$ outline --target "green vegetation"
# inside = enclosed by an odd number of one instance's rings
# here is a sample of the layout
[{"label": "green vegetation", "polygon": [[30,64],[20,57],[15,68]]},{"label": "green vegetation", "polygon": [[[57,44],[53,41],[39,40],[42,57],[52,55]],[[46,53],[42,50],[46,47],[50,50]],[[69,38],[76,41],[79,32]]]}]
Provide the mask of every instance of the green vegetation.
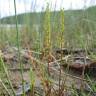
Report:
[{"label": "green vegetation", "polygon": [[[16,96],[17,93],[16,93],[11,81],[10,78],[9,72],[11,72],[10,67],[9,69],[8,62],[10,61],[10,57],[13,64],[14,62],[18,65],[19,64],[22,90],[22,96],[27,96],[25,91],[24,70],[24,66],[28,66],[28,75],[30,72],[29,78],[30,76],[30,90],[31,96],[35,96],[35,86],[36,80],[39,80],[42,86],[42,90],[44,91],[44,96],[63,96],[67,91],[72,93],[72,96],[89,96],[90,96],[91,92],[92,94],[96,92],[96,86],[95,82],[93,85],[93,79],[87,75],[87,79],[85,79],[85,70],[87,51],[86,49],[91,49],[96,47],[96,18],[96,11],[95,13],[96,6],[91,7],[86,9],[87,10],[70,10],[64,11],[64,8],[59,11],[56,11],[52,12],[51,13],[49,4],[48,3],[46,9],[44,12],[40,12],[36,13],[37,12],[30,13],[26,13],[17,15],[16,9],[16,5],[15,0],[14,0],[14,4],[15,16],[11,16],[3,18],[0,19],[0,24],[4,25],[8,24],[12,26],[7,28],[6,26],[0,27],[0,83],[3,87],[9,96]],[[61,66],[62,68],[63,58],[67,64],[69,57],[68,59],[69,53],[67,57],[61,52],[60,56],[59,61],[57,59],[55,55],[54,54],[54,49],[58,48],[61,48],[59,49],[67,48],[71,49],[78,48],[82,48],[86,51],[83,55],[85,56],[83,61],[85,65],[82,69],[82,77],[72,76],[68,74],[69,70],[69,64],[66,68],[66,72],[64,68],[63,72]],[[6,51],[5,53],[3,52],[7,50],[8,47],[15,47],[16,51],[15,57],[14,55],[11,59],[10,52],[8,53],[9,55],[7,56],[8,61],[6,59]],[[78,90],[73,82],[74,81],[76,81],[72,78],[78,79],[79,82],[80,80],[80,87]],[[85,90],[83,90],[84,86],[81,86],[86,83],[88,86],[90,90],[88,90],[87,95],[86,94]],[[66,86],[67,77],[72,79],[73,79],[70,85],[71,86]],[[96,58],[95,54],[91,53],[90,57],[94,57],[95,60]],[[29,60],[28,65],[24,65],[27,59],[28,62]],[[4,82],[6,78],[8,85]],[[54,78],[51,77],[56,75],[55,81]],[[11,87],[11,91],[7,91],[10,89],[7,87]],[[22,56],[25,61],[23,63]],[[56,90],[54,86],[58,87]],[[5,57],[2,56],[3,53]],[[69,54],[72,55],[73,57],[73,54]],[[53,63],[54,67],[52,65]],[[57,69],[55,68],[58,67]],[[38,76],[36,75],[39,74]],[[79,90],[80,92],[77,91]]]},{"label": "green vegetation", "polygon": [[[82,47],[82,46],[81,38],[85,43],[87,43],[88,48],[95,47],[95,43],[96,39],[95,41],[96,36],[95,34],[96,26],[95,28],[96,24],[96,18],[95,20],[96,12],[94,11],[96,8],[96,6],[92,6],[94,7],[90,7],[85,10],[69,10],[64,12],[65,24],[65,34],[64,32],[65,40],[65,46],[68,47],[72,47],[72,46],[77,47]],[[41,33],[43,37],[43,29],[42,31],[45,20],[44,22],[44,16],[45,12],[35,12],[31,13],[26,13],[18,15],[17,16],[17,20],[18,24],[24,24],[26,26],[25,29],[21,30],[22,31],[27,31],[28,34],[27,34],[29,38],[29,42],[30,40],[32,41],[36,44],[37,41],[38,43],[38,40],[34,42],[34,38],[39,38],[37,37],[31,38],[33,37],[30,37],[33,31],[34,36],[37,36],[36,35],[38,32],[35,32],[39,30],[40,35]],[[52,31],[52,35],[56,34],[54,33],[60,34],[58,33],[60,29],[60,25],[59,25],[61,21],[60,20],[60,11],[55,11],[57,12],[53,11],[55,12],[50,12],[50,19],[49,21],[51,25],[50,30]],[[6,17],[1,19],[1,24],[15,24],[15,16],[9,16],[11,17]],[[58,47],[58,44],[56,43],[55,42],[53,47]],[[57,36],[53,38],[55,39],[59,37],[57,37]],[[29,27],[31,27],[31,31],[30,29]],[[27,20],[27,25],[26,23]],[[37,26],[38,28],[35,27]],[[92,38],[89,37],[91,36]],[[28,39],[27,36],[26,38]],[[58,42],[57,40],[56,42]],[[71,46],[69,46],[70,44]]]}]

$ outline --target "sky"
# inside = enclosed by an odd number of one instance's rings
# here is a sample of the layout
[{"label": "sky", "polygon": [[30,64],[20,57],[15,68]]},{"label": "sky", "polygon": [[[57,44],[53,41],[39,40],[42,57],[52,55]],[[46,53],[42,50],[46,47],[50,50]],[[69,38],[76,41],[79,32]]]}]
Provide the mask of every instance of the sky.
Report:
[{"label": "sky", "polygon": [[[64,10],[73,9],[79,9],[86,8],[93,5],[96,5],[96,0],[16,0],[16,4],[17,14],[28,12],[36,11],[39,12],[37,11],[41,11],[45,9],[46,9],[46,4],[49,3],[51,11],[52,10],[60,10],[62,8],[66,9]],[[3,17],[12,15],[16,14],[14,12],[14,0],[0,0],[0,17]]]}]

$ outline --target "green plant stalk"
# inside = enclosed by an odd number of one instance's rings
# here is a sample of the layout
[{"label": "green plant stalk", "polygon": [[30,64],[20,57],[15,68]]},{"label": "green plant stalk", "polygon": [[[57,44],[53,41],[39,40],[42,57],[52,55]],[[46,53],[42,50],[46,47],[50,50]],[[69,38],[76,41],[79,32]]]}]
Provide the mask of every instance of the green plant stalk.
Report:
[{"label": "green plant stalk", "polygon": [[[81,90],[82,92],[84,87],[83,82],[84,84],[83,80],[85,76],[85,66],[86,62],[87,50],[87,44],[85,39],[84,42],[85,40],[85,45],[83,41],[82,42],[84,50],[85,48],[84,60],[84,64],[82,72],[82,76],[81,74],[82,78],[81,87]],[[81,32],[85,31],[86,27],[87,26],[83,26],[83,27]],[[85,17],[85,10],[84,10],[82,15],[83,17],[84,19]],[[82,32],[82,34],[83,34],[83,33]]]},{"label": "green plant stalk", "polygon": [[50,48],[51,48],[51,35],[50,22],[50,15],[49,4],[47,4],[47,7],[45,12],[44,25],[45,38],[44,39],[45,43],[45,47],[47,47],[49,52]]},{"label": "green plant stalk", "polygon": [[[60,47],[62,51],[64,40],[64,10],[61,10],[60,13],[60,18],[61,16],[60,23]],[[59,96],[60,96],[61,92],[61,69],[60,67],[59,76]],[[63,53],[61,53],[61,60],[62,62]]]},{"label": "green plant stalk", "polygon": [[16,96],[16,94],[12,85],[11,81],[10,81],[7,69],[5,66],[5,65],[1,57],[0,56],[0,60],[5,73],[8,80],[8,82],[12,90],[13,94],[13,96]]},{"label": "green plant stalk", "polygon": [[96,91],[96,87],[88,75],[87,76],[88,80],[91,86],[91,88],[90,88],[92,92]]},{"label": "green plant stalk", "polygon": [[10,96],[11,96],[11,94],[6,86],[3,82],[1,78],[0,77],[0,82],[8,94]]},{"label": "green plant stalk", "polygon": [[20,50],[20,45],[19,38],[20,40],[19,36],[18,25],[17,17],[16,4],[16,0],[14,0],[14,6],[15,14],[16,26],[17,39],[17,43],[18,51],[18,57],[20,65],[21,72],[20,70],[21,74],[22,82],[22,87],[23,89],[22,88],[23,94],[23,96],[25,96],[24,85],[23,72],[23,65],[21,61]]},{"label": "green plant stalk", "polygon": [[[50,13],[49,4],[47,2],[47,5],[45,13],[45,19],[44,28],[44,32],[46,32],[45,35],[45,47],[44,45],[45,49],[45,54],[49,55],[51,50],[51,30],[50,17]],[[49,59],[48,61],[48,73],[50,77],[49,64]]]},{"label": "green plant stalk", "polygon": [[34,96],[34,92],[35,80],[35,75],[31,67],[30,69],[30,78],[31,86],[30,84],[31,91],[31,95]]},{"label": "green plant stalk", "polygon": [[72,90],[72,96],[79,96],[76,90],[77,89],[73,87]]}]

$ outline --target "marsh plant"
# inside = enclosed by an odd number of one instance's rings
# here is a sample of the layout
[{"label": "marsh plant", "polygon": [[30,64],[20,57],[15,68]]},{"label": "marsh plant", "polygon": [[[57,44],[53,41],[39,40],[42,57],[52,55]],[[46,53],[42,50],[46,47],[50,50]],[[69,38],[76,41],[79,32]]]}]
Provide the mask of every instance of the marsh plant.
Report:
[{"label": "marsh plant", "polygon": [[[90,25],[88,19],[85,15],[81,16],[83,12],[79,10],[66,12],[64,9],[60,9],[62,10],[55,12],[57,11],[52,12],[49,4],[47,2],[46,10],[38,13],[34,12],[29,14],[30,15],[24,15],[23,20],[24,25],[20,31],[19,28],[19,21],[20,23],[19,19],[18,21],[19,15],[17,15],[16,4],[16,0],[14,0],[14,10],[15,14],[14,18],[15,24],[15,28],[10,30],[0,29],[0,48],[2,49],[7,46],[6,45],[10,46],[14,46],[18,49],[17,52],[21,77],[22,84],[22,96],[27,96],[24,86],[25,85],[24,76],[23,77],[24,72],[23,63],[21,57],[21,52],[23,48],[28,49],[28,57],[30,60],[29,76],[30,78],[30,90],[31,96],[35,96],[36,90],[35,85],[37,77],[39,79],[40,79],[44,96],[63,96],[70,89],[72,96],[74,96],[89,96],[85,94],[83,90],[80,90],[80,95],[79,94],[78,90],[74,87],[74,83],[72,86],[71,84],[71,88],[67,88],[65,83],[66,83],[67,78],[69,70],[69,66],[65,69],[68,71],[63,70],[65,73],[63,79],[62,76],[62,71],[61,64],[64,58],[62,57],[64,56],[62,52],[61,51],[60,58],[61,63],[56,60],[56,56],[52,53],[54,53],[54,49],[58,48],[62,50],[64,48],[75,48],[81,47],[79,48],[84,48],[85,50],[92,48],[96,45],[94,43],[96,40],[94,39],[95,37],[94,33],[93,35],[93,31],[95,31],[95,27],[90,29]],[[16,93],[9,76],[9,71],[2,57],[2,53],[0,49],[0,83],[3,87],[9,96],[16,96]],[[84,79],[85,75],[84,73],[85,69],[83,69],[82,78],[79,78],[75,76],[70,76],[77,79],[82,80],[82,82],[86,81],[90,86],[90,88],[92,92],[96,92],[96,84],[92,82],[88,75],[86,80]],[[52,78],[50,68],[51,63],[54,64],[54,61],[59,67],[59,71],[55,69],[55,74],[57,78],[59,74],[59,78],[57,81]],[[6,78],[8,84],[7,86],[4,82],[4,78]],[[12,91],[9,91],[8,87],[10,87]],[[91,54],[91,56],[96,57],[96,56]],[[57,90],[53,87],[56,86]],[[75,16],[71,16],[69,15],[74,15],[75,13]],[[36,76],[38,72],[39,76]],[[96,25],[96,24],[91,23],[93,24],[92,25]],[[87,51],[86,50],[86,55],[87,55]],[[72,22],[71,23],[71,24],[68,23]],[[91,35],[90,36],[90,37],[87,36]],[[75,19],[76,16],[76,21]],[[31,21],[32,18],[32,23]]]}]

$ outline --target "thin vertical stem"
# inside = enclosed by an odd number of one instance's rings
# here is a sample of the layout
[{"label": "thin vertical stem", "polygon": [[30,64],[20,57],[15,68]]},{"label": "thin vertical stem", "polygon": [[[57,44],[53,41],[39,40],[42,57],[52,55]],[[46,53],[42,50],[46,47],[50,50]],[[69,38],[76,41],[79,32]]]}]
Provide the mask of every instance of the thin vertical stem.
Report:
[{"label": "thin vertical stem", "polygon": [[23,72],[23,66],[21,62],[20,49],[20,45],[19,38],[20,40],[19,36],[18,23],[17,17],[16,4],[16,0],[14,0],[14,6],[15,14],[15,18],[16,22],[15,20],[16,24],[16,29],[17,37],[17,41],[18,53],[18,58],[20,65],[21,72],[20,70],[21,74],[22,84],[23,88],[22,86],[23,90],[22,88],[23,93],[23,96],[25,96],[24,85]]},{"label": "thin vertical stem", "polygon": [[12,96],[16,96],[14,89],[11,82],[9,78],[9,75],[6,67],[5,66],[4,62],[3,61],[1,57],[0,59],[1,63],[5,73],[8,80],[8,82],[12,90],[13,94]]},{"label": "thin vertical stem", "polygon": [[[61,61],[62,63],[63,51],[62,51],[64,40],[64,10],[61,10],[60,13],[61,21],[60,19],[61,24],[60,27],[61,25],[60,30],[61,30],[60,33],[60,42],[61,54]],[[61,92],[61,68],[60,66],[59,77],[59,96],[60,96]]]}]

